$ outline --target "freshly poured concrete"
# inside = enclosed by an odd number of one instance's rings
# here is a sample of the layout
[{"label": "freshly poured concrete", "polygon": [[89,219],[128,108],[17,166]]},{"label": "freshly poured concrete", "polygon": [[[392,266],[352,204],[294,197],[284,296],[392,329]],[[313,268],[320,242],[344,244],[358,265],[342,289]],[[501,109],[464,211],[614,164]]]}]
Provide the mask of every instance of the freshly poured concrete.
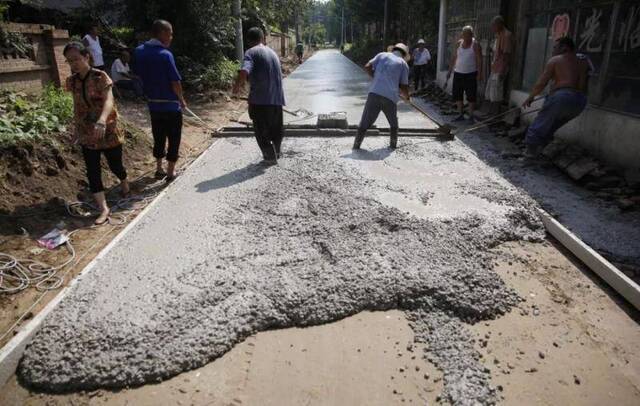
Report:
[{"label": "freshly poured concrete", "polygon": [[[350,125],[358,125],[367,97],[370,83],[370,79],[363,69],[334,50],[325,50],[317,53],[286,78],[284,85],[288,110],[305,109],[315,114],[329,113],[341,111],[347,113],[347,118]],[[438,128],[435,124],[425,119],[423,115],[404,102],[399,102],[398,107],[399,124],[401,128]],[[301,120],[288,114],[284,114],[285,123],[306,124],[315,124],[317,119]],[[386,119],[382,113],[375,124],[379,128],[390,128]],[[243,121],[249,121],[248,115],[244,116]]]},{"label": "freshly poured concrete", "polygon": [[[349,139],[286,139],[285,156],[275,168],[260,165],[254,140],[225,139],[218,142],[197,165],[190,168],[134,229],[121,240],[79,284],[47,321],[26,352],[18,373],[25,383],[44,390],[59,391],[138,385],[160,380],[209,363],[258,330],[327,323],[364,310],[404,309],[414,324],[416,339],[428,343],[432,360],[443,369],[445,380],[444,396],[456,404],[493,403],[497,396],[489,384],[489,374],[478,361],[463,323],[492,318],[509,310],[519,299],[492,270],[489,248],[503,241],[543,238],[543,229],[535,214],[536,205],[483,164],[463,144],[403,138],[397,151],[388,150],[386,138],[366,138],[363,151],[351,152]],[[341,61],[342,56],[334,54],[326,63]]]}]

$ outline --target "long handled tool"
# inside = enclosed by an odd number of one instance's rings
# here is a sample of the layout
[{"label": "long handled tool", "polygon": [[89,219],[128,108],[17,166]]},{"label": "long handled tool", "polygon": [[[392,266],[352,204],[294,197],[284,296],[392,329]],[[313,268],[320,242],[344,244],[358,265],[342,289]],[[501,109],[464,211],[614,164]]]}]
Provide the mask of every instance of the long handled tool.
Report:
[{"label": "long handled tool", "polygon": [[[443,124],[410,100],[408,100],[409,104],[411,105],[436,124],[440,133],[442,138],[452,140],[456,135],[476,130],[490,125],[498,118],[502,117],[520,109],[520,107],[515,107],[504,112],[490,117],[475,125],[469,128],[456,132],[456,128],[448,124]],[[534,113],[540,111],[541,107],[533,110],[522,113],[520,116]],[[536,98],[532,101],[535,102],[547,96],[542,95]]]}]

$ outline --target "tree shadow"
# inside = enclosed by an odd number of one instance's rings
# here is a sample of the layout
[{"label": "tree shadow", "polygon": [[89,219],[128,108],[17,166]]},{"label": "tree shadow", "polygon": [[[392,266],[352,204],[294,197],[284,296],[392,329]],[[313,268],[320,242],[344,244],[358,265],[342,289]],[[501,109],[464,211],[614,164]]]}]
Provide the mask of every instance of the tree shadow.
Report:
[{"label": "tree shadow", "polygon": [[198,183],[196,187],[198,193],[205,193],[214,190],[223,189],[249,180],[259,176],[265,173],[265,169],[269,166],[263,163],[252,163],[243,168],[238,169],[218,177]]}]

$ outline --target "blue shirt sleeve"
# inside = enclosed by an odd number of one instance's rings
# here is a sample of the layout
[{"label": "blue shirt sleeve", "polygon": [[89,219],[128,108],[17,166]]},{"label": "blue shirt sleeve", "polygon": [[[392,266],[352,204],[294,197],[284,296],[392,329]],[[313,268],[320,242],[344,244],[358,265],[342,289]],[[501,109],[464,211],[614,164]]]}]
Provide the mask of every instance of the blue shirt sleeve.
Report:
[{"label": "blue shirt sleeve", "polygon": [[253,61],[252,55],[248,52],[246,52],[243,61],[241,69],[245,71],[250,75],[253,69],[254,62]]},{"label": "blue shirt sleeve", "polygon": [[168,77],[171,82],[177,82],[182,80],[181,76],[177,69],[173,55],[169,52],[167,52],[167,73]]},{"label": "blue shirt sleeve", "polygon": [[400,83],[402,85],[408,85],[409,83],[409,69],[407,63],[403,64],[403,65]]},{"label": "blue shirt sleeve", "polygon": [[371,64],[374,70],[375,70],[378,63],[380,59],[381,54],[377,54],[374,58],[369,61],[369,64]]}]

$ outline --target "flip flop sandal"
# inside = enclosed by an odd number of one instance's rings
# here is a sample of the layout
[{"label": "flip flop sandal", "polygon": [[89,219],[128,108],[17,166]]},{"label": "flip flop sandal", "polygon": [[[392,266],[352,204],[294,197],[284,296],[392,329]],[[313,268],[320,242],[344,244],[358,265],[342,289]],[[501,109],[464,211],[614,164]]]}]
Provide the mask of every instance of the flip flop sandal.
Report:
[{"label": "flip flop sandal", "polygon": [[94,221],[94,225],[99,226],[99,225],[103,225],[108,222],[111,214],[111,210],[109,210],[107,215],[104,220],[100,222],[96,219],[96,221]]},{"label": "flip flop sandal", "polygon": [[166,172],[162,171],[156,171],[154,175],[155,179],[159,180],[163,179],[167,176]]}]

